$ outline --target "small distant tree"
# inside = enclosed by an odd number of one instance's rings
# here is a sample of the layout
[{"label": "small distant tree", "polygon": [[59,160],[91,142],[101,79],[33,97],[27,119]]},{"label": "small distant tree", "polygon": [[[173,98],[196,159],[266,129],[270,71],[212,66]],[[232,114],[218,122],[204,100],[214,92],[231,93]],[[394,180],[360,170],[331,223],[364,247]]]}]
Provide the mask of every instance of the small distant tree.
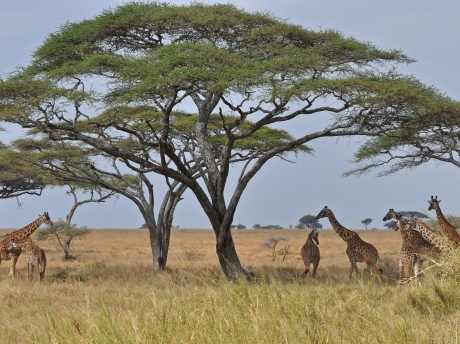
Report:
[{"label": "small distant tree", "polygon": [[[313,229],[315,224],[319,224],[319,223],[315,216],[310,214],[304,216],[299,219],[299,224],[303,224],[306,228],[311,229]],[[323,227],[318,227],[321,228]],[[318,228],[317,226],[316,228]]]},{"label": "small distant tree", "polygon": [[92,231],[85,226],[79,227],[75,225],[70,225],[65,221],[61,219],[54,222],[54,226],[48,226],[44,228],[37,231],[37,240],[41,241],[50,238],[55,238],[57,241],[64,254],[64,260],[70,260],[74,258],[70,253],[70,247],[73,240],[77,238],[81,238],[85,236]]},{"label": "small distant tree", "polygon": [[361,221],[365,226],[366,230],[367,230],[368,225],[370,225],[372,223],[373,219],[369,218],[367,218]]},{"label": "small distant tree", "polygon": [[260,229],[262,226],[261,225],[256,223],[256,224],[253,225],[253,229]]},{"label": "small distant tree", "polygon": [[276,257],[276,252],[275,250],[278,243],[282,241],[289,241],[290,239],[291,238],[276,236],[269,236],[261,245],[260,243],[260,248],[270,248],[272,251],[272,260],[274,261]]},{"label": "small distant tree", "polygon": [[246,226],[240,223],[235,227],[238,229],[246,229]]}]

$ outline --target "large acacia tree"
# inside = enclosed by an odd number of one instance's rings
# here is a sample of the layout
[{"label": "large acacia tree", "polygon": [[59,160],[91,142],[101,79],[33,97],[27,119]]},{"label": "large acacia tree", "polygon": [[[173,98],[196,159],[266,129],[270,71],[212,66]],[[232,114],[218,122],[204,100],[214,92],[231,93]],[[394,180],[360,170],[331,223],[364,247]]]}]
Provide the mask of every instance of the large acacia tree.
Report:
[{"label": "large acacia tree", "polygon": [[[36,51],[29,66],[19,69],[0,84],[0,107],[1,119],[40,130],[56,141],[75,141],[101,151],[139,173],[157,173],[184,185],[193,192],[209,219],[216,236],[216,250],[223,273],[232,278],[248,276],[237,255],[230,229],[235,211],[244,190],[250,181],[268,160],[297,149],[313,139],[354,135],[378,135],[392,129],[411,125],[412,118],[408,115],[421,99],[433,97],[437,91],[426,87],[412,77],[398,75],[394,69],[398,64],[414,62],[399,50],[382,50],[367,42],[362,42],[333,30],[312,31],[280,20],[270,13],[249,13],[230,4],[175,6],[167,3],[128,3],[103,12],[94,18],[64,25],[56,32],[50,35]],[[274,142],[268,138],[264,147],[247,156],[236,185],[228,185],[231,162],[240,141],[249,140],[276,124],[293,120],[303,129],[303,136]],[[172,126],[177,110],[188,108],[197,115],[189,118],[194,128],[191,141],[181,136],[181,130]],[[316,130],[318,114],[328,119],[324,129]],[[120,138],[129,138],[137,148],[120,143]],[[220,145],[213,144],[216,129],[219,134]],[[144,106],[150,106],[150,111],[137,111]],[[217,129],[215,122],[216,116],[220,120]]]},{"label": "large acacia tree", "polygon": [[[127,161],[109,155],[91,146],[70,140],[57,140],[55,135],[62,136],[61,132],[53,132],[50,138],[44,137],[32,129],[27,138],[12,140],[10,154],[16,160],[51,176],[54,183],[69,186],[74,199],[74,204],[66,218],[67,228],[71,229],[70,220],[77,206],[91,202],[101,202],[115,194],[124,196],[136,204],[144,218],[149,229],[154,271],[166,268],[172,222],[176,207],[186,189],[186,185],[175,180],[166,180],[168,188],[157,211],[154,211],[155,202],[158,192],[154,192],[155,183],[150,180],[151,172],[133,166]],[[171,138],[178,148],[176,154],[188,167],[196,179],[201,178],[201,172],[206,168],[201,158],[194,156],[193,148],[196,144],[194,125],[197,116],[177,111],[172,118],[170,125],[174,133]],[[282,145],[293,138],[283,130],[264,128],[255,135],[239,141],[234,147],[234,151],[229,162],[233,164],[244,162],[248,163],[274,145]],[[111,108],[105,111],[97,118],[92,118],[101,126],[105,126],[107,112],[122,112],[111,117],[111,126],[116,116],[116,122],[130,130],[135,130],[137,135],[149,136],[153,130],[160,130],[159,121],[152,120],[159,115],[154,108],[144,106],[133,108]],[[158,145],[151,147],[141,145],[129,136],[111,137],[112,144],[134,154],[142,154],[167,165],[171,164],[160,154]],[[214,150],[220,150],[224,136],[220,128],[221,117],[216,113],[209,120],[210,138]],[[82,201],[77,201],[75,189],[85,190],[90,197]],[[291,151],[308,153],[312,150],[305,146],[301,146]],[[137,173],[128,173],[122,170],[125,163]],[[90,133],[94,128],[80,122],[80,131],[85,125]],[[146,117],[151,121],[148,125],[144,122]],[[251,125],[251,121],[246,121],[245,126]],[[227,116],[227,120],[233,119]]]}]

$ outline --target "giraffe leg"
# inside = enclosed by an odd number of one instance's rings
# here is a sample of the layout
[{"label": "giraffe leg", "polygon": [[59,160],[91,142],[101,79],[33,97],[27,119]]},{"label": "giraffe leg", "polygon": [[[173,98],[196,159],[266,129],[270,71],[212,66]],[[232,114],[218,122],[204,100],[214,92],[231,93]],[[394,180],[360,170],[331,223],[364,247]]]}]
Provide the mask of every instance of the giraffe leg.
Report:
[{"label": "giraffe leg", "polygon": [[306,269],[302,275],[301,276],[301,277],[305,277],[308,274],[311,262],[310,258],[309,257],[309,256],[305,257],[304,258],[304,264],[306,268]]},{"label": "giraffe leg", "polygon": [[14,255],[11,260],[12,261],[10,271],[10,277],[11,279],[15,279],[15,277],[16,269],[15,269],[17,261],[19,257]]},{"label": "giraffe leg", "polygon": [[404,263],[403,261],[403,267],[405,278],[406,279],[410,279],[412,277],[413,273],[412,264],[411,266],[410,262],[405,261]]},{"label": "giraffe leg", "polygon": [[381,275],[380,271],[375,264],[367,264],[370,268],[372,271],[374,276],[376,276],[379,283],[381,283],[382,282]]},{"label": "giraffe leg", "polygon": [[308,267],[301,276],[303,278],[308,274],[309,270]]},{"label": "giraffe leg", "polygon": [[403,263],[400,257],[399,262],[399,282],[402,282],[404,276],[403,271]]},{"label": "giraffe leg", "polygon": [[422,269],[423,261],[423,259],[419,256],[416,260],[416,261],[414,265],[414,277],[417,282],[418,273],[419,274]]},{"label": "giraffe leg", "polygon": [[33,264],[28,264],[28,280],[31,281],[33,280],[33,276],[34,266]]},{"label": "giraffe leg", "polygon": [[354,270],[358,279],[361,277],[360,276],[359,270],[358,268],[355,261],[351,261],[350,271],[349,275],[349,279],[350,279],[352,278],[352,274]]},{"label": "giraffe leg", "polygon": [[317,262],[316,260],[313,264],[312,278],[313,277],[314,279],[316,275],[316,271],[319,264],[319,259]]},{"label": "giraffe leg", "polygon": [[40,276],[40,281],[43,281],[45,272],[45,267],[43,263],[41,264],[40,264],[39,268],[40,268],[39,272]]}]

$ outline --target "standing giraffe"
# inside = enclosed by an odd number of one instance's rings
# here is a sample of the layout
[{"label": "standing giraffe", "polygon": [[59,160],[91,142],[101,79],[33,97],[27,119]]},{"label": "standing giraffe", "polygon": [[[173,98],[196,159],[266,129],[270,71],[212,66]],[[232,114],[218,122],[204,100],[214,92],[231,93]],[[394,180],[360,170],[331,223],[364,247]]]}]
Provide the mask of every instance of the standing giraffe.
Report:
[{"label": "standing giraffe", "polygon": [[451,241],[455,242],[455,244],[460,245],[460,236],[457,231],[455,227],[448,222],[444,216],[440,208],[439,203],[442,201],[437,199],[437,195],[435,198],[431,195],[431,200],[428,201],[430,205],[429,206],[428,210],[432,210],[435,209],[438,220],[442,231],[446,236]]},{"label": "standing giraffe", "polygon": [[7,250],[12,239],[17,240],[21,240],[29,236],[44,222],[53,227],[53,224],[46,211],[43,215],[39,215],[38,219],[21,229],[17,230],[13,232],[5,239],[0,242],[0,264],[2,260],[12,260],[10,271],[10,278],[15,278],[15,267],[18,259],[21,253],[21,248],[15,248],[11,250]]},{"label": "standing giraffe", "polygon": [[346,252],[349,258],[351,264],[349,277],[351,280],[353,269],[359,278],[359,271],[356,262],[365,262],[369,267],[380,283],[381,281],[381,275],[382,271],[378,269],[376,264],[379,260],[378,250],[372,245],[362,240],[356,232],[348,230],[339,223],[332,211],[325,206],[323,210],[316,216],[316,219],[327,217],[336,232],[347,244]]},{"label": "standing giraffe", "polygon": [[401,216],[396,213],[393,209],[390,209],[383,219],[384,222],[390,220],[396,222],[395,231],[400,230],[402,239],[402,245],[400,250],[399,259],[399,281],[401,282],[405,279],[409,279],[413,276],[416,278],[420,269],[421,269],[423,261],[415,252],[409,242],[408,238],[405,234],[405,225],[403,221]]},{"label": "standing giraffe", "polygon": [[301,256],[306,268],[304,272],[301,277],[305,277],[308,273],[310,268],[310,264],[313,264],[313,268],[312,275],[313,279],[315,277],[317,268],[320,260],[320,251],[318,246],[319,242],[318,237],[319,233],[317,229],[313,229],[310,233],[306,242],[303,246],[301,250]]},{"label": "standing giraffe", "polygon": [[422,235],[424,239],[436,247],[439,251],[441,255],[448,254],[450,251],[447,243],[444,237],[432,229],[421,220],[412,215],[408,223],[408,228],[418,232]]},{"label": "standing giraffe", "polygon": [[39,247],[32,239],[31,237],[27,237],[27,238],[20,240],[11,239],[11,241],[8,247],[8,250],[13,250],[19,248],[25,250],[26,261],[28,270],[28,280],[32,282],[34,269],[35,267],[39,272],[39,280],[42,281],[44,277],[46,265],[46,256],[44,250]]},{"label": "standing giraffe", "polygon": [[383,221],[391,220],[395,222],[396,226],[395,230],[400,229],[403,243],[400,252],[399,270],[400,274],[400,282],[403,278],[403,272],[406,278],[413,276],[412,275],[412,271],[413,269],[415,280],[419,272],[421,271],[422,265],[426,257],[434,260],[439,258],[440,250],[430,243],[425,240],[419,232],[409,229],[409,226],[404,223],[402,216],[397,214],[393,209],[390,209],[383,219]]}]

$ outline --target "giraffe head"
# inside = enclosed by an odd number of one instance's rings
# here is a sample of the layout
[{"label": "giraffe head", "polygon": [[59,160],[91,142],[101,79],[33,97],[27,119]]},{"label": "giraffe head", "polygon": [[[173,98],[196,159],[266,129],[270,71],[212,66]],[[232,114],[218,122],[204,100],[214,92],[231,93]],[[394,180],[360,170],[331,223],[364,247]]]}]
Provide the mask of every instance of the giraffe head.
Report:
[{"label": "giraffe head", "polygon": [[316,219],[325,218],[323,217],[328,217],[331,212],[331,211],[326,205],[316,217]]},{"label": "giraffe head", "polygon": [[383,219],[383,221],[387,221],[390,220],[394,222],[395,222],[396,225],[394,230],[397,231],[398,231],[398,229],[404,230],[403,229],[399,227],[399,220],[401,219],[401,215],[399,215],[393,210],[395,209],[390,208],[389,212],[387,213]]},{"label": "giraffe head", "polygon": [[437,208],[436,207],[436,206],[439,207],[439,202],[440,204],[441,200],[438,200],[436,195],[435,197],[431,196],[431,200],[428,200],[429,205],[430,204],[428,209],[429,211]]},{"label": "giraffe head", "polygon": [[44,222],[50,226],[52,227],[54,226],[52,221],[51,220],[48,214],[48,212],[44,212],[44,214],[43,215],[39,215],[39,218],[41,218],[43,222]]},{"label": "giraffe head", "polygon": [[310,233],[309,237],[311,237],[311,239],[315,241],[317,245],[319,245],[318,234],[319,236],[319,231],[317,229],[313,229]]}]

